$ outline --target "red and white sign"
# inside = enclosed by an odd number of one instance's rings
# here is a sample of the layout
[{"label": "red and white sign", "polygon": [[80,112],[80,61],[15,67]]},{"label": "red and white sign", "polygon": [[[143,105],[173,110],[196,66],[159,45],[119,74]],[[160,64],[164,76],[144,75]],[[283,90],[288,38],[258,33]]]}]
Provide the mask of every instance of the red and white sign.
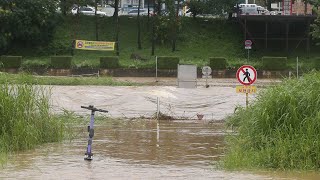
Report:
[{"label": "red and white sign", "polygon": [[83,46],[83,42],[81,41],[80,40],[77,44],[78,49],[79,48],[82,48]]},{"label": "red and white sign", "polygon": [[250,85],[254,83],[256,81],[257,77],[257,72],[253,66],[248,65],[244,65],[240,67],[237,71],[236,76],[239,82],[244,85]]},{"label": "red and white sign", "polygon": [[245,40],[245,49],[251,49],[252,45],[252,41],[250,40]]}]

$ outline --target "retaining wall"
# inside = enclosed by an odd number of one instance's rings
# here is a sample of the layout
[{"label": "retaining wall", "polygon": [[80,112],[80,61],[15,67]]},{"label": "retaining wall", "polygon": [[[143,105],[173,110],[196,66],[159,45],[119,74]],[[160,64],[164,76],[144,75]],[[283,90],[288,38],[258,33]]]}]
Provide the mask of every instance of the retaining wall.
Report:
[{"label": "retaining wall", "polygon": [[[98,75],[102,76],[123,77],[155,77],[156,75],[155,69],[93,69],[87,68],[89,69],[30,69],[26,71],[35,75],[50,76],[75,76]],[[281,71],[273,71],[257,70],[258,78],[279,78],[288,77],[290,72],[289,70]],[[236,78],[236,70],[212,70],[212,78]],[[177,70],[170,69],[172,70],[158,70],[157,75],[159,77],[177,77]],[[24,72],[27,70],[14,69],[2,69],[3,72],[14,73]],[[201,69],[198,69],[197,74],[198,78],[202,77]],[[294,75],[294,72],[290,73]]]}]

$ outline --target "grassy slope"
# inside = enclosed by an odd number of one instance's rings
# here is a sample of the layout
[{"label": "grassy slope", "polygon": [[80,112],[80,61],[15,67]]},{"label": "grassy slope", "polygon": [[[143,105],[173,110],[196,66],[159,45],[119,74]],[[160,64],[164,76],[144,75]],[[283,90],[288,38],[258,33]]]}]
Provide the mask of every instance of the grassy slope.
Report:
[{"label": "grassy slope", "polygon": [[[319,94],[320,76],[319,72],[313,72],[300,79],[287,79],[283,83],[259,93],[256,101],[247,108],[239,108],[238,111],[227,119],[227,125],[234,128],[237,133],[229,136],[227,140],[229,146],[224,159],[224,167],[231,169],[254,169],[258,168],[269,169],[289,169],[320,170],[320,139],[320,114],[319,112],[320,98]],[[304,92],[303,89],[309,89]]]},{"label": "grassy slope", "polygon": [[[182,21],[182,26],[177,45],[177,51],[172,53],[170,44],[157,45],[155,52],[157,56],[166,55],[180,56],[182,61],[187,63],[206,64],[209,56],[222,56],[232,58],[236,57],[240,54],[245,55],[239,46],[241,39],[240,33],[236,26],[230,23],[220,20],[210,20],[206,22],[202,19],[196,20],[189,18],[184,18]],[[137,27],[136,18],[120,17],[120,33],[119,37],[120,49],[120,62],[123,67],[133,67],[137,66],[142,67],[146,66],[149,67],[154,63],[154,57],[151,56],[151,42],[150,38],[151,28],[147,28],[147,18],[144,18],[142,24],[142,49],[138,51],[137,44]],[[64,49],[69,46],[73,38],[89,40],[95,40],[95,34],[94,17],[83,16],[79,18],[73,17],[69,17],[58,26],[53,42],[49,46],[57,47],[58,51],[52,52],[61,55],[71,53],[67,52],[61,52],[58,48]],[[115,52],[83,51],[75,50],[75,64],[83,66],[87,64],[97,66],[99,57],[102,56],[115,55]],[[99,18],[99,40],[106,41],[114,41],[115,34],[114,31],[115,26],[112,18]],[[142,55],[150,60],[146,62],[135,62],[129,58],[132,52]],[[40,57],[32,54],[25,53],[22,55],[27,55],[27,60],[48,60],[49,56]]]},{"label": "grassy slope", "polygon": [[[238,66],[246,62],[246,52],[243,48],[243,36],[238,25],[232,22],[228,22],[224,20],[214,19],[194,19],[185,17],[181,19],[182,26],[177,43],[177,51],[172,53],[170,44],[157,45],[155,52],[157,56],[167,55],[180,56],[182,63],[193,63],[199,66],[206,65],[209,57],[216,56],[227,57],[230,67]],[[138,51],[137,44],[137,25],[136,18],[130,18],[123,15],[120,19],[120,33],[119,37],[120,49],[120,64],[124,67],[153,67],[155,58],[151,56],[151,41],[150,39],[151,27],[148,31],[147,18],[142,19],[142,49]],[[71,39],[76,39],[95,40],[95,21],[94,17],[82,16],[78,18],[70,16],[61,21],[56,31],[53,42],[49,43],[49,50],[51,46],[51,54],[56,54],[61,55],[65,54],[70,55],[70,51],[64,50],[70,47]],[[115,55],[115,52],[83,51],[75,50],[74,62],[76,66],[82,66],[97,67],[99,63],[99,56]],[[115,33],[115,28],[112,16],[104,18],[99,18],[99,40],[106,41],[114,41]],[[280,51],[276,52],[274,51],[268,52],[251,50],[250,64],[259,66],[259,62],[262,56],[268,55],[287,56],[287,54]],[[27,55],[26,60],[34,60],[49,61],[49,55],[39,57],[39,53],[31,54],[35,52],[34,50],[30,51],[22,51],[20,48],[16,54]],[[290,52],[289,57],[289,62],[293,68],[297,55],[302,61],[306,61],[306,57],[305,48]],[[137,53],[150,60],[142,62],[130,60],[131,53]],[[320,56],[319,52],[316,47],[311,54],[311,57]],[[44,48],[43,51],[48,52],[48,49]]]}]

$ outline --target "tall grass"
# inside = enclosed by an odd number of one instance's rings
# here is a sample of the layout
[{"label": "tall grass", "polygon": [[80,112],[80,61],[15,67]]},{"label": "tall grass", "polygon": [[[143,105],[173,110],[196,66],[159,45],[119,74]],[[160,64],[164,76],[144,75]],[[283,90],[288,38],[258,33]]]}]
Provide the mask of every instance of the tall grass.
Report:
[{"label": "tall grass", "polygon": [[26,83],[27,84],[48,85],[96,85],[117,86],[135,86],[142,85],[142,83],[126,82],[115,81],[110,77],[65,77],[53,76],[55,77],[47,76],[35,76],[28,74],[14,74],[0,73],[0,83],[9,83],[22,84]]},{"label": "tall grass", "polygon": [[225,157],[223,161],[224,166],[229,169],[249,169],[253,168],[280,169],[294,169],[317,170],[320,168],[320,72],[313,72],[300,79],[288,79],[280,85],[270,88],[260,93],[256,101],[246,109],[241,109],[232,116],[227,119],[227,125],[232,126],[236,129],[236,134],[231,135],[227,138],[228,146]]},{"label": "tall grass", "polygon": [[6,154],[10,152],[33,148],[42,143],[53,142],[62,140],[65,130],[64,121],[54,116],[49,113],[49,94],[48,90],[41,87],[28,84],[15,84],[5,83],[0,85],[0,125],[1,123],[0,132],[0,154]]}]

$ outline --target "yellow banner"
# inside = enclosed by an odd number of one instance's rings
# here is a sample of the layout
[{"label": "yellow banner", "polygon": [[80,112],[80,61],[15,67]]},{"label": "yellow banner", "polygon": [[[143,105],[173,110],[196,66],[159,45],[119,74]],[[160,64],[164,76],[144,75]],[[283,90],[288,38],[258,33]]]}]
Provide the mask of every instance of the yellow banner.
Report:
[{"label": "yellow banner", "polygon": [[251,94],[256,93],[257,89],[257,87],[255,86],[236,86],[236,92],[239,93],[246,93]]},{"label": "yellow banner", "polygon": [[76,39],[75,45],[75,49],[88,50],[93,50],[108,51],[112,51],[114,50],[115,42],[96,41],[77,40]]}]

